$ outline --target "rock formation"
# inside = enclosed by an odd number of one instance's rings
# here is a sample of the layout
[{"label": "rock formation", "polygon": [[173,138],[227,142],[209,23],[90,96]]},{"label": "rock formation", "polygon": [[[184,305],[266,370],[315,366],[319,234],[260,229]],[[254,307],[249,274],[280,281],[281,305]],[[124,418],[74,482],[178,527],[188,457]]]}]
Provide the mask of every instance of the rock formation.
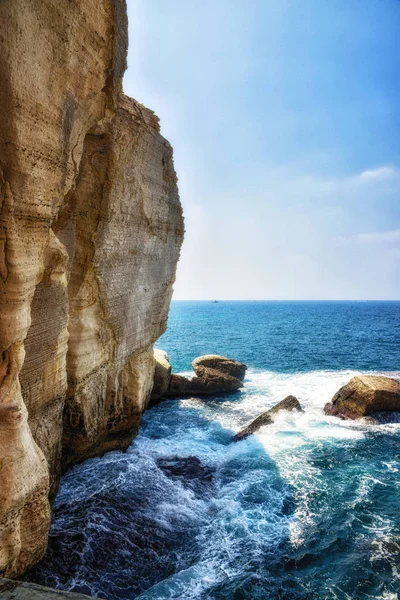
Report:
[{"label": "rock formation", "polygon": [[154,365],[152,344],[164,332],[183,232],[183,223],[170,144],[159,134],[158,120],[153,113],[121,93],[121,81],[126,66],[127,34],[125,0],[78,0],[60,3],[53,0],[5,0],[0,3],[0,107],[0,276],[1,282],[0,305],[0,573],[14,577],[39,561],[46,547],[50,515],[48,492],[55,493],[61,468],[110,449],[126,447],[134,435],[152,388]]},{"label": "rock formation", "polygon": [[152,399],[157,400],[161,398],[174,398],[186,396],[209,396],[234,392],[243,387],[243,381],[247,368],[246,364],[218,355],[205,355],[197,358],[191,363],[196,376],[188,377],[171,373],[171,368],[166,353],[162,353],[155,356],[156,360],[156,368],[155,381],[152,393]]},{"label": "rock formation", "polygon": [[78,593],[72,593],[54,589],[35,584],[13,580],[5,579],[0,579],[0,600],[90,600],[91,596]]},{"label": "rock formation", "polygon": [[193,360],[192,365],[195,374],[200,378],[205,379],[209,379],[217,372],[243,381],[246,373],[247,367],[245,364],[219,355],[204,355]]},{"label": "rock formation", "polygon": [[252,421],[234,436],[233,441],[239,441],[258,431],[260,428],[266,425],[272,424],[274,420],[273,417],[279,412],[283,410],[290,411],[297,411],[302,412],[302,408],[296,397],[289,395],[283,400],[268,410]]},{"label": "rock formation", "polygon": [[324,410],[325,414],[336,416],[347,419],[355,419],[387,411],[400,411],[400,381],[382,376],[371,375],[355,376],[335,394],[330,403],[326,404]]},{"label": "rock formation", "polygon": [[167,354],[165,351],[158,349],[154,349],[154,358],[155,364],[154,379],[151,394],[151,400],[154,401],[158,400],[164,396],[168,390],[171,378],[172,368]]}]

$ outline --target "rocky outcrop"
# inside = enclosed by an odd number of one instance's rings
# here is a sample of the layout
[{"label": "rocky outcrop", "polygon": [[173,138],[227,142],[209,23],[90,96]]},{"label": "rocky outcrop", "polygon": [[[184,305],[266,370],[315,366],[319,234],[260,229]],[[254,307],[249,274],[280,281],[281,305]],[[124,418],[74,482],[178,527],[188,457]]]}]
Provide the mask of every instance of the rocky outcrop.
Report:
[{"label": "rocky outcrop", "polygon": [[282,410],[291,411],[295,410],[296,411],[302,412],[302,408],[296,397],[289,395],[283,400],[261,415],[252,421],[243,429],[234,436],[233,441],[239,441],[258,431],[260,428],[266,425],[272,424],[274,420],[274,416]]},{"label": "rocky outcrop", "polygon": [[234,392],[243,387],[243,381],[247,366],[237,361],[218,355],[205,355],[195,359],[192,363],[196,376],[190,378],[180,375],[172,374],[167,392],[165,393],[165,397],[200,396],[210,396]]},{"label": "rocky outcrop", "polygon": [[346,419],[355,419],[383,412],[392,411],[400,411],[400,381],[383,376],[369,375],[364,375],[352,378],[349,383],[344,386],[335,394],[330,403],[326,404],[324,408],[325,414],[336,416]]},{"label": "rocky outcrop", "polygon": [[208,379],[216,372],[221,373],[226,375],[243,381],[246,373],[247,367],[245,364],[223,356],[217,355],[204,355],[193,360],[192,365],[194,371],[197,376],[203,379]]},{"label": "rocky outcrop", "polygon": [[159,134],[158,120],[152,112],[123,95],[115,117],[100,133],[88,136],[76,188],[65,203],[57,231],[69,254],[71,267],[69,290],[69,339],[67,359],[68,385],[66,408],[64,413],[63,464],[67,465],[111,448],[124,448],[129,444],[139,425],[139,419],[150,397],[154,374],[153,343],[165,330],[183,229],[171,147]]},{"label": "rocky outcrop", "polygon": [[13,578],[39,560],[45,550],[50,519],[48,492],[55,493],[61,467],[111,449],[126,447],[134,435],[150,395],[154,369],[152,345],[165,328],[183,230],[183,225],[170,144],[160,136],[158,121],[152,112],[121,94],[121,80],[126,65],[127,31],[125,0],[79,0],[59,3],[54,0],[5,0],[0,3],[0,106],[0,357],[0,572]]},{"label": "rocky outcrop", "polygon": [[0,579],[0,600],[88,600],[92,597],[82,594],[72,593],[41,586],[36,584],[6,579]]},{"label": "rocky outcrop", "polygon": [[154,376],[153,385],[151,393],[151,400],[154,401],[158,400],[164,396],[167,392],[170,384],[172,369],[167,353],[165,351],[158,349],[154,349]]}]

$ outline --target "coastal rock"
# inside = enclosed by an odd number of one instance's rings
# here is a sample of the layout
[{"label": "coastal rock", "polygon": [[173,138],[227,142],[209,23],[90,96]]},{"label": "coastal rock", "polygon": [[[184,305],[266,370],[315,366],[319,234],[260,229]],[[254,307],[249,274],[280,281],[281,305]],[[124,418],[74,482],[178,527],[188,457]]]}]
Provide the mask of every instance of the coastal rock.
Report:
[{"label": "coastal rock", "polygon": [[213,376],[216,371],[237,379],[243,382],[247,368],[247,366],[243,363],[218,355],[204,355],[193,360],[192,365],[194,371],[197,376],[205,380],[210,377],[209,372]]},{"label": "coastal rock", "polygon": [[127,21],[125,0],[78,0],[60,3],[53,0],[6,0],[0,3],[0,106],[0,358],[0,573],[14,578],[37,562],[45,551],[50,520],[48,493],[55,494],[61,468],[111,449],[126,447],[134,435],[150,396],[154,374],[153,342],[164,332],[183,232],[183,223],[170,144],[160,135],[158,119],[151,111],[121,93],[127,53]]},{"label": "coastal rock", "polygon": [[189,378],[181,375],[172,374],[170,380],[168,391],[165,395],[166,397],[171,398],[190,395],[192,394],[192,389],[196,386],[192,382],[193,378]]},{"label": "coastal rock", "polygon": [[63,428],[63,467],[111,449],[127,448],[137,431],[141,414],[149,402],[154,373],[153,342],[165,331],[176,268],[183,236],[183,223],[171,146],[160,134],[158,120],[152,111],[124,96],[120,96],[115,118],[98,133],[88,136],[76,186],[64,206],[58,231],[70,257],[69,300],[69,336],[67,360],[68,385]]},{"label": "coastal rock", "polygon": [[262,414],[251,422],[234,436],[233,441],[239,441],[258,431],[261,427],[273,423],[273,417],[279,412],[283,410],[290,411],[297,411],[302,412],[302,408],[296,397],[289,395],[283,400]]},{"label": "coastal rock", "polygon": [[172,374],[169,387],[166,396],[169,397],[195,396],[210,396],[234,392],[243,387],[243,381],[215,369],[207,369],[203,370],[203,376],[199,377],[195,376],[190,378],[180,375]]},{"label": "coastal rock", "polygon": [[168,397],[195,396],[209,396],[234,392],[243,387],[243,381],[247,367],[245,364],[236,361],[223,356],[215,355],[204,355],[193,360],[192,366],[196,375],[190,378],[180,375],[172,374],[170,380],[169,387],[164,396]]},{"label": "coastal rock", "polygon": [[400,381],[383,376],[368,375],[354,377],[335,394],[330,403],[326,404],[324,408],[325,414],[336,416],[346,419],[355,419],[383,412],[392,411],[400,411]]},{"label": "coastal rock", "polygon": [[388,411],[386,412],[382,412],[372,413],[370,416],[365,418],[366,422],[376,425],[382,425],[396,423],[400,423],[400,411]]},{"label": "coastal rock", "polygon": [[0,572],[7,576],[15,576],[39,560],[46,548],[50,514],[48,499],[49,483],[49,464],[53,474],[52,483],[53,491],[60,467],[63,404],[67,385],[66,365],[68,308],[67,293],[66,253],[53,228],[60,209],[76,180],[86,135],[96,124],[112,116],[125,67],[127,40],[123,1],[94,0],[59,3],[52,0],[7,0],[0,3],[0,106],[0,274],[1,282],[0,305],[0,426],[1,432],[0,455]]},{"label": "coastal rock", "polygon": [[155,365],[153,385],[151,393],[151,400],[158,400],[164,396],[167,392],[170,384],[172,368],[167,354],[165,351],[154,348],[154,357]]},{"label": "coastal rock", "polygon": [[198,495],[203,497],[212,490],[214,473],[216,469],[207,465],[202,464],[196,456],[182,457],[175,456],[168,458],[161,458],[157,460],[157,466],[169,477],[180,483],[183,487],[191,489]]},{"label": "coastal rock", "polygon": [[91,596],[78,593],[73,593],[50,588],[33,583],[4,579],[0,579],[0,600],[90,600]]}]

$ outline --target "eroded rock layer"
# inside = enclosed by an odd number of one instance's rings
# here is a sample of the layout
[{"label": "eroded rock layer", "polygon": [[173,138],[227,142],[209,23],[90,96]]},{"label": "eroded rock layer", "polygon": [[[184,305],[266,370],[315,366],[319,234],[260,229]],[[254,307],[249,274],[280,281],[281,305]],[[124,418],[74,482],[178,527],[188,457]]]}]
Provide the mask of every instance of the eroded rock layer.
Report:
[{"label": "eroded rock layer", "polygon": [[66,409],[64,415],[63,463],[68,464],[111,448],[125,447],[131,441],[149,397],[153,383],[154,365],[152,344],[165,330],[183,229],[181,211],[170,144],[159,134],[157,119],[152,112],[125,96],[121,96],[115,118],[104,128],[87,135],[77,184],[64,206],[56,228],[69,253],[71,268],[69,282],[69,341],[67,358],[68,386]]},{"label": "eroded rock layer", "polygon": [[55,493],[63,459],[64,466],[113,448],[126,447],[134,435],[151,391],[154,367],[152,344],[165,328],[183,230],[183,224],[170,145],[160,136],[157,118],[148,110],[121,94],[121,82],[126,63],[127,35],[125,0],[78,0],[60,3],[55,0],[5,0],[0,3],[0,107],[0,375],[0,573],[13,578],[39,560],[46,547],[50,515],[48,493]]}]

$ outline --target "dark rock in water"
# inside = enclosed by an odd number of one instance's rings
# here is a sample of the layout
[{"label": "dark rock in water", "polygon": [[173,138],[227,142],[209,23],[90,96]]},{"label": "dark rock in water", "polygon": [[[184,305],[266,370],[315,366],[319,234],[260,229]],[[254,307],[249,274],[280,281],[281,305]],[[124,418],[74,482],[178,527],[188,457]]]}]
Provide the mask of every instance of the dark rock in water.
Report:
[{"label": "dark rock in water", "polygon": [[0,600],[90,600],[91,596],[80,594],[74,594],[67,592],[38,585],[34,583],[5,579],[0,579]]},{"label": "dark rock in water", "polygon": [[[191,552],[196,555],[196,535],[202,516],[201,514],[197,523],[191,514],[187,515],[176,509],[165,525],[158,515],[158,508],[166,498],[179,506],[179,492],[173,493],[173,480],[168,488],[161,479],[159,470],[155,465],[153,470],[143,474],[143,486],[138,488],[137,481],[129,476],[129,468],[121,470],[121,479],[126,478],[122,485],[116,480],[110,485],[101,486],[89,495],[56,503],[53,524],[45,557],[37,566],[25,575],[24,579],[54,587],[67,587],[72,591],[107,598],[135,598],[145,590],[174,573],[183,550],[190,542],[192,549],[188,555],[188,563],[193,559]],[[111,480],[115,463],[108,465]]]},{"label": "dark rock in water", "polygon": [[302,412],[302,408],[296,397],[290,395],[267,411],[262,414],[251,422],[243,429],[234,436],[233,441],[239,441],[254,433],[263,426],[273,423],[273,418],[279,411],[284,410],[290,411],[294,410]]},{"label": "dark rock in water", "polygon": [[400,411],[388,411],[384,412],[374,413],[365,419],[368,423],[375,424],[383,424],[400,423]]},{"label": "dark rock in water", "polygon": [[204,355],[193,360],[192,365],[195,374],[202,379],[206,380],[210,378],[210,372],[212,377],[215,371],[243,381],[247,368],[246,364],[218,355]]},{"label": "dark rock in water", "polygon": [[197,457],[193,456],[183,457],[160,458],[157,462],[158,467],[169,477],[173,479],[179,480],[184,487],[192,489],[196,494],[201,495],[210,492],[213,487],[213,483],[215,468],[209,466],[203,465]]},{"label": "dark rock in water", "polygon": [[383,376],[367,375],[354,377],[335,394],[330,403],[326,404],[324,408],[325,414],[336,416],[345,419],[356,419],[371,415],[374,413],[380,413],[389,411],[393,412],[400,411],[400,381]]}]

